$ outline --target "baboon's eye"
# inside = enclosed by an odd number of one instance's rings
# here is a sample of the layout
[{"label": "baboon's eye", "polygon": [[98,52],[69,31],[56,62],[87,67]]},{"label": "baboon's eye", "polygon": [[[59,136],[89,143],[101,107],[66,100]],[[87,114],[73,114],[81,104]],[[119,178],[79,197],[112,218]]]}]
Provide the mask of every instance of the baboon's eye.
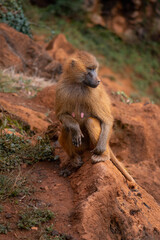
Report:
[{"label": "baboon's eye", "polygon": [[96,69],[94,68],[96,67],[87,67],[87,70],[91,71]]}]

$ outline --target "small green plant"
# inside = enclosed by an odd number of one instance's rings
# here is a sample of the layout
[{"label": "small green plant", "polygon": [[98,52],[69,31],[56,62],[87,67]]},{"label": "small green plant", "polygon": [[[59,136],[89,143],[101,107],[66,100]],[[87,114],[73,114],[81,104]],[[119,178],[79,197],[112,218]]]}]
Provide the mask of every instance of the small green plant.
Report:
[{"label": "small green plant", "polygon": [[30,135],[33,133],[30,131],[30,129],[29,125],[21,121],[16,119],[7,113],[4,113],[4,111],[1,107],[0,109],[1,116],[0,123],[0,135],[2,135],[2,132],[6,130],[10,130],[9,131],[14,133],[17,132],[21,134],[22,135],[26,135],[27,132],[29,136]]},{"label": "small green plant", "polygon": [[67,240],[65,236],[56,236],[52,239],[55,240]]},{"label": "small green plant", "polygon": [[54,230],[54,225],[53,224],[49,226],[47,226],[45,227],[40,237],[40,240],[53,240],[54,238],[53,237],[53,233],[57,234],[58,236],[58,232]]},{"label": "small green plant", "polygon": [[8,225],[0,224],[0,234],[7,234],[9,230],[9,226]]},{"label": "small green plant", "polygon": [[36,226],[40,226],[42,224],[47,222],[53,218],[54,218],[54,213],[49,210],[43,209],[45,210],[29,208],[24,212],[19,215],[20,218],[18,222],[18,228],[23,229],[29,230],[33,227]]},{"label": "small green plant", "polygon": [[12,197],[16,197],[23,194],[24,195],[25,195],[29,194],[30,190],[29,189],[25,187],[26,180],[25,178],[18,175],[16,177],[12,175],[5,175],[1,173],[0,174],[0,200],[4,200],[4,199]]},{"label": "small green plant", "polygon": [[10,195],[12,191],[11,189],[13,185],[13,181],[8,177],[4,175],[0,174],[0,198],[1,200],[9,196],[10,196]]},{"label": "small green plant", "polygon": [[48,160],[50,161],[55,160],[54,153],[54,149],[50,144],[49,140],[46,138],[42,139],[44,138],[39,137],[35,146],[32,145],[28,140],[24,140],[24,139],[13,134],[2,134],[0,140],[0,167],[1,171],[11,170],[19,166],[23,163],[33,164],[35,162],[44,160]]},{"label": "small green plant", "polygon": [[138,102],[140,100],[136,99],[135,99],[131,97],[127,96],[127,94],[122,91],[118,91],[116,92],[112,92],[113,95],[118,95],[120,97],[120,101],[124,102],[125,103],[130,104],[134,102]]},{"label": "small green plant", "polygon": [[54,229],[54,225],[52,223],[52,225],[45,227],[45,228],[42,234],[41,235],[40,240],[71,240],[73,239],[72,236],[64,234],[59,233],[59,232]]},{"label": "small green plant", "polygon": [[18,31],[28,35],[31,37],[31,35],[30,26],[28,21],[24,14],[22,7],[22,1],[20,0],[0,0],[0,22],[6,23],[10,26],[14,28]]}]

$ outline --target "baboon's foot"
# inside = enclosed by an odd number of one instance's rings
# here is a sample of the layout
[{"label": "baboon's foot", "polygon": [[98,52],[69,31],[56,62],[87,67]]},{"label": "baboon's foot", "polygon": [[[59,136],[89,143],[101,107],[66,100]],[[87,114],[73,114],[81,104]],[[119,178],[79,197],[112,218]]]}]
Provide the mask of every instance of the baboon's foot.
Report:
[{"label": "baboon's foot", "polygon": [[110,154],[103,154],[99,155],[93,154],[91,158],[92,164],[94,164],[100,162],[104,162],[108,160],[110,160]]},{"label": "baboon's foot", "polygon": [[72,173],[71,169],[69,167],[65,167],[67,168],[64,168],[61,170],[59,175],[65,177],[70,176]]},{"label": "baboon's foot", "polygon": [[77,155],[72,158],[70,160],[68,164],[69,165],[67,165],[61,170],[60,175],[61,176],[66,177],[71,175],[72,173],[77,171],[83,164],[83,162],[80,156],[78,155]]},{"label": "baboon's foot", "polygon": [[72,157],[70,161],[71,163],[72,167],[77,169],[81,167],[83,164],[82,158],[78,155],[74,156],[73,159]]}]

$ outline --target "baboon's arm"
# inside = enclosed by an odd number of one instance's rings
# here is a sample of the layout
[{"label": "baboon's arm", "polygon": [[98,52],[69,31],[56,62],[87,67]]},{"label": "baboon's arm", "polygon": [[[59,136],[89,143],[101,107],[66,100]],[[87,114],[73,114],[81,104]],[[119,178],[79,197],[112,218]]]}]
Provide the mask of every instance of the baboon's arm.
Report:
[{"label": "baboon's arm", "polygon": [[103,122],[101,122],[101,130],[100,134],[99,139],[96,146],[93,150],[92,152],[95,154],[99,155],[103,153],[106,149],[107,143],[107,141],[109,141],[110,134],[112,126],[112,124],[107,124]]},{"label": "baboon's arm", "polygon": [[84,137],[82,133],[78,122],[70,115],[66,113],[59,115],[59,120],[61,121],[65,128],[69,130],[71,132],[72,142],[76,147],[79,147],[81,145],[82,141],[82,137]]}]

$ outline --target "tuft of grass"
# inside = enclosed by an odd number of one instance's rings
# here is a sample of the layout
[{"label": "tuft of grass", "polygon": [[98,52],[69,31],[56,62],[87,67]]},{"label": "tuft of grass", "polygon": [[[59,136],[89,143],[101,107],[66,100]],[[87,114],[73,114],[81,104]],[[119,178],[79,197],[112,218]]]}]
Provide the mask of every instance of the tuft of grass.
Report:
[{"label": "tuft of grass", "polygon": [[[18,175],[17,176],[11,175],[5,175],[1,173],[0,176],[0,200],[3,200],[7,198],[16,197],[22,195],[26,195],[30,193],[30,191],[29,189],[25,187],[26,181],[27,180],[23,177]],[[3,210],[1,207],[1,211]]]},{"label": "tuft of grass", "polygon": [[39,226],[44,223],[46,223],[53,218],[54,218],[54,213],[49,210],[43,209],[45,210],[29,208],[19,215],[18,228],[23,229],[30,230],[32,227]]},{"label": "tuft of grass", "polygon": [[0,224],[0,234],[7,234],[10,230],[8,225]]},{"label": "tuft of grass", "polygon": [[52,223],[52,225],[45,227],[44,231],[43,232],[40,237],[40,240],[75,240],[72,236],[60,233],[54,229],[54,225]]},{"label": "tuft of grass", "polygon": [[13,134],[3,134],[0,139],[0,165],[1,171],[11,170],[17,167],[23,163],[23,158],[26,156],[22,154],[25,154],[26,148],[26,146],[27,148],[29,143],[17,136]]},{"label": "tuft of grass", "polygon": [[0,133],[2,136],[2,132],[6,130],[10,130],[9,131],[14,133],[16,132],[21,134],[22,135],[27,135],[25,134],[32,135],[33,133],[34,132],[30,131],[30,126],[26,123],[20,120],[16,119],[16,117],[15,117],[10,114],[6,112],[4,113],[3,109],[0,108],[0,114],[1,112],[0,121]]},{"label": "tuft of grass", "polygon": [[9,93],[13,93],[22,92],[27,95],[31,97],[34,97],[41,89],[40,84],[33,79],[33,77],[28,77],[24,75],[20,74],[15,74],[13,69],[9,69],[11,70],[6,70],[4,71],[0,70],[0,92]]},{"label": "tuft of grass", "polygon": [[130,97],[128,96],[127,95],[125,92],[121,91],[114,92],[113,90],[112,94],[115,95],[119,96],[120,97],[120,101],[126,103],[127,104],[131,104],[135,102],[140,102],[140,99],[136,96],[138,95],[131,95]]}]

